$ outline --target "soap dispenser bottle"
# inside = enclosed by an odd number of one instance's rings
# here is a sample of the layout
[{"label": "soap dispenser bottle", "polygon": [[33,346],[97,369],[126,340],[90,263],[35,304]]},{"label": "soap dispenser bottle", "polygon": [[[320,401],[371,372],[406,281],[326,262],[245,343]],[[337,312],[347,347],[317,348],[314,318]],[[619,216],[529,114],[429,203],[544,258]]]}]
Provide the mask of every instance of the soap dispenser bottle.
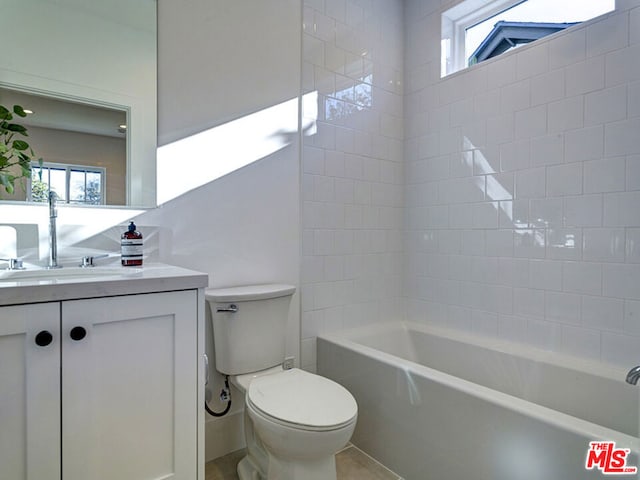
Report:
[{"label": "soap dispenser bottle", "polygon": [[136,226],[132,220],[127,229],[121,236],[121,262],[122,266],[142,266],[143,262],[143,236],[140,232],[136,231]]}]

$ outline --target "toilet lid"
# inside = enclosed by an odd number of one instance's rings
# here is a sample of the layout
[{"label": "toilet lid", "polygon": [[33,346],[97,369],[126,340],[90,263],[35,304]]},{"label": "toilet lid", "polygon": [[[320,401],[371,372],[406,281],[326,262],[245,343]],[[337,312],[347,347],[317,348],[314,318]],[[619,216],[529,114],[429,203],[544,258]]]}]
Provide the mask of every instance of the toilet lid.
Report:
[{"label": "toilet lid", "polygon": [[247,394],[247,398],[255,408],[267,415],[283,422],[316,428],[341,426],[353,420],[357,413],[357,404],[350,392],[332,380],[294,368],[283,372],[256,378],[251,381]]},{"label": "toilet lid", "polygon": [[205,291],[205,296],[207,300],[220,303],[229,302],[254,301],[276,298],[292,295],[296,290],[295,286],[283,284],[262,284],[260,285],[242,286],[223,288],[207,288]]}]

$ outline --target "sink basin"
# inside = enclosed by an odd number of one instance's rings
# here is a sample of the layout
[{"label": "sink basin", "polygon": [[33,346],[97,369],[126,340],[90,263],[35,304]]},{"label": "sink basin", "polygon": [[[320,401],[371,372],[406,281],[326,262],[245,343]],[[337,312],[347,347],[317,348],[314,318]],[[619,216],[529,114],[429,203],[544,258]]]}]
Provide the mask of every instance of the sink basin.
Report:
[{"label": "sink basin", "polygon": [[68,268],[50,269],[3,270],[0,270],[0,282],[26,282],[43,281],[52,282],[78,280],[104,279],[106,277],[129,277],[141,274],[142,269],[117,267],[113,268],[104,267],[90,267],[86,268],[74,267],[66,267]]}]

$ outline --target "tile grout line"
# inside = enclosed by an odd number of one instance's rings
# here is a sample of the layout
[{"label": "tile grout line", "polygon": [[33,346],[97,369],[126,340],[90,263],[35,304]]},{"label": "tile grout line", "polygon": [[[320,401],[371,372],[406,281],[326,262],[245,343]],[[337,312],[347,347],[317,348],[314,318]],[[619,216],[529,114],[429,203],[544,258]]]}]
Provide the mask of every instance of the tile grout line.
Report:
[{"label": "tile grout line", "polygon": [[353,444],[349,444],[351,445],[349,447],[345,447],[342,451],[348,450],[346,449],[349,448],[353,448],[369,459],[373,462],[378,465],[391,474],[396,477],[397,477],[397,480],[404,480],[398,474],[387,467],[376,459],[371,456]]},{"label": "tile grout line", "polygon": [[[403,480],[403,478],[375,459],[354,445],[350,443],[335,454],[343,453],[348,450],[353,448],[356,452],[369,460],[378,467],[387,472],[388,472],[390,477],[393,477],[393,480]],[[215,476],[213,477],[205,476],[208,480],[209,478],[213,479],[228,478],[224,471],[221,471],[223,477]],[[238,452],[231,452],[231,453],[219,458],[228,457],[233,454]],[[206,463],[209,464],[213,464],[218,458]],[[229,478],[238,478],[235,475]]]}]

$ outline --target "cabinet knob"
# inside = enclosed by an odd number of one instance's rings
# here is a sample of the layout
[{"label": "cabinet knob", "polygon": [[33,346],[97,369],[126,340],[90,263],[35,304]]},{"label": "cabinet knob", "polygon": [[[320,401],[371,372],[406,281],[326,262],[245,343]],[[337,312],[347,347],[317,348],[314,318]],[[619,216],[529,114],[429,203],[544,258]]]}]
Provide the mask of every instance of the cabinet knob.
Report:
[{"label": "cabinet knob", "polygon": [[70,331],[70,335],[71,339],[75,341],[79,341],[86,337],[86,329],[80,326],[75,326],[77,327],[73,327]]},{"label": "cabinet knob", "polygon": [[35,344],[41,347],[47,346],[52,343],[53,337],[53,336],[49,331],[43,330],[38,333],[35,337]]}]

